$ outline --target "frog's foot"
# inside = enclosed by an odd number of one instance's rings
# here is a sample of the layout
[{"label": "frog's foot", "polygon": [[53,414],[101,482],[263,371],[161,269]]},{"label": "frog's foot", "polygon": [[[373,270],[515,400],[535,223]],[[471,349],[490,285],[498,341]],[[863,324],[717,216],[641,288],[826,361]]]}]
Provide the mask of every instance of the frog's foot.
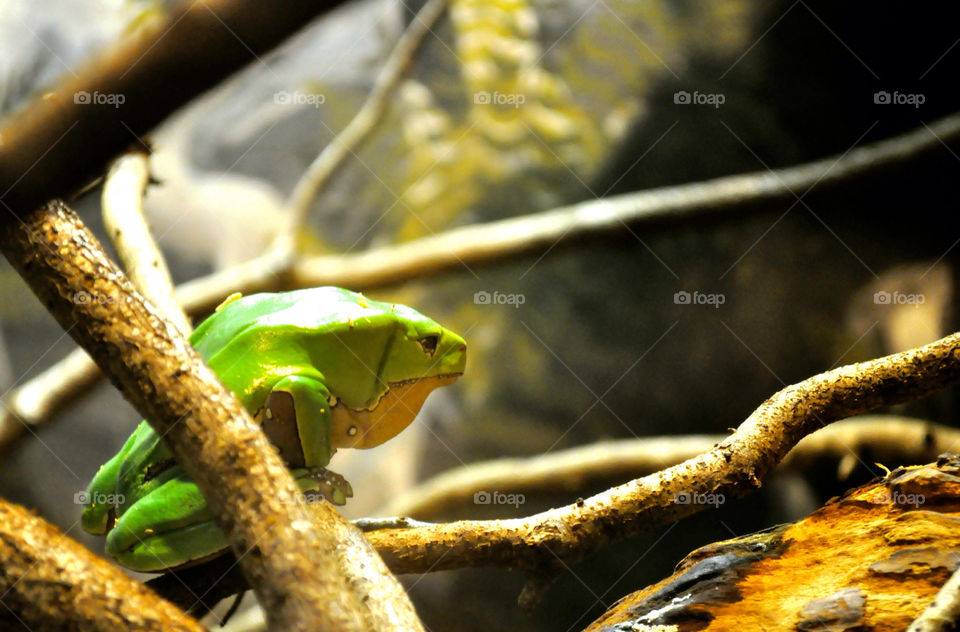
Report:
[{"label": "frog's foot", "polygon": [[323,467],[315,467],[295,470],[296,479],[303,492],[313,492],[323,497],[332,504],[340,506],[345,505],[348,498],[353,497],[352,485],[341,475]]}]

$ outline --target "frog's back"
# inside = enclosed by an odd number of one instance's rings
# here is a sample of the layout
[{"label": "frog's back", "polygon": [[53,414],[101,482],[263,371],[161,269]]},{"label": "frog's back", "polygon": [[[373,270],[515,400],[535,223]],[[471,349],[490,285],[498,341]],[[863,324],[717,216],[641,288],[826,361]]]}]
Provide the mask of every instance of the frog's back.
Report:
[{"label": "frog's back", "polygon": [[206,360],[248,331],[259,328],[299,328],[311,330],[337,326],[348,321],[352,314],[355,319],[361,303],[369,308],[370,304],[383,305],[375,301],[369,301],[357,293],[337,287],[318,287],[279,293],[261,293],[242,297],[227,304],[208,318],[198,327],[190,338],[190,342]]}]

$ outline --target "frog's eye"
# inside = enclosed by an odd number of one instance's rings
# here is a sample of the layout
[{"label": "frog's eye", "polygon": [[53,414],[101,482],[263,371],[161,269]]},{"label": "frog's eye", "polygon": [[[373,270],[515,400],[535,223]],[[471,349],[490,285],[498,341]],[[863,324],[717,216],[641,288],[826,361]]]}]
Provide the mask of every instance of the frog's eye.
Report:
[{"label": "frog's eye", "polygon": [[426,336],[418,340],[418,342],[423,350],[427,355],[432,356],[436,352],[439,336],[432,335],[430,336]]}]

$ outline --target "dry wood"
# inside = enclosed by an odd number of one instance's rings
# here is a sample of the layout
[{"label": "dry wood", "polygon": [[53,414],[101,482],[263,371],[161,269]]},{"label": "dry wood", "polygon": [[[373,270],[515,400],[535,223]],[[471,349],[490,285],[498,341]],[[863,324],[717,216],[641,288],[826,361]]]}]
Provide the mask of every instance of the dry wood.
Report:
[{"label": "dry wood", "polygon": [[163,315],[175,324],[183,335],[188,336],[192,330],[191,324],[175,300],[172,280],[164,258],[150,232],[143,209],[143,198],[149,179],[148,154],[136,151],[124,155],[114,161],[105,179],[102,195],[102,214],[106,230],[117,251],[127,275],[140,293],[157,307]]},{"label": "dry wood", "polygon": [[841,367],[784,388],[765,402],[731,435],[707,452],[669,468],[613,488],[573,504],[517,520],[464,521],[410,529],[387,529],[366,534],[395,572],[422,572],[472,566],[509,566],[535,572],[558,565],[558,559],[569,565],[611,542],[700,511],[711,505],[677,502],[678,498],[722,494],[728,500],[759,487],[764,477],[805,436],[834,421],[885,406],[917,399],[960,381],[960,334],[954,334],[927,345],[870,361]]},{"label": "dry wood", "polygon": [[960,115],[955,114],[897,137],[856,148],[844,154],[778,170],[757,172],[597,199],[547,211],[457,229],[401,244],[382,247],[354,254],[279,259],[275,253],[189,282],[178,287],[178,299],[188,312],[212,310],[225,291],[248,293],[281,287],[336,285],[358,289],[389,285],[457,269],[545,252],[559,245],[630,231],[637,225],[687,221],[694,217],[726,215],[739,211],[769,209],[771,204],[790,200],[814,187],[821,188],[868,177],[877,177],[906,164],[948,150],[943,145],[960,145]]},{"label": "dry wood", "polygon": [[906,629],[960,564],[960,466],[956,455],[919,468],[899,468],[884,479],[850,491],[797,523],[703,547],[684,558],[671,577],[623,598],[588,628],[587,632],[676,630],[681,631],[765,630],[769,632],[847,630],[899,631]]},{"label": "dry wood", "polygon": [[168,631],[202,631],[205,627],[125,574],[115,566],[95,555],[48,523],[19,506],[0,500],[0,626],[3,630],[26,628],[36,630],[82,630],[112,632],[119,630]]}]

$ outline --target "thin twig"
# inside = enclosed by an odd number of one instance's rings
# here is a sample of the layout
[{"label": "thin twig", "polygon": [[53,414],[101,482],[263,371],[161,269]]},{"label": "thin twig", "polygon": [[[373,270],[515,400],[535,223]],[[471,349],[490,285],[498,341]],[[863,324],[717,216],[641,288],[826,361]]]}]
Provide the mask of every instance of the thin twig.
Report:
[{"label": "thin twig", "polygon": [[428,0],[421,8],[400,38],[377,78],[368,97],[358,112],[341,133],[325,146],[296,184],[288,199],[289,227],[284,237],[288,241],[278,246],[282,248],[296,248],[297,233],[305,225],[314,202],[350,156],[356,154],[380,124],[388,110],[391,99],[407,72],[419,48],[446,11],[450,0]]},{"label": "thin twig", "polygon": [[205,627],[125,574],[117,567],[102,559],[43,520],[20,506],[0,500],[0,606],[0,629],[67,630],[157,630],[202,631]]},{"label": "thin twig", "polygon": [[190,322],[175,300],[172,280],[164,258],[151,235],[143,210],[143,198],[149,179],[148,154],[137,151],[123,155],[113,163],[106,177],[102,194],[102,214],[107,234],[113,242],[127,274],[140,293],[153,304],[187,336],[193,331]]},{"label": "thin twig", "polygon": [[[477,492],[532,495],[539,493],[575,493],[584,489],[636,478],[696,457],[726,439],[726,435],[697,435],[654,437],[604,441],[532,457],[504,458],[459,467],[430,479],[403,493],[383,508],[382,515],[409,516],[422,520],[437,519],[449,514],[451,509],[470,506]],[[829,461],[846,464],[848,456],[855,460],[869,454],[869,459],[887,464],[927,462],[946,451],[960,449],[960,430],[916,419],[884,415],[859,417],[832,424],[802,439],[786,456],[778,469],[804,470]]]},{"label": "thin twig", "polygon": [[846,154],[774,171],[763,171],[597,199],[543,212],[454,229],[417,240],[346,255],[328,255],[288,259],[289,268],[279,267],[276,258],[253,261],[182,284],[177,291],[178,300],[188,312],[211,310],[226,291],[248,293],[278,287],[278,280],[287,288],[335,284],[360,290],[394,284],[468,266],[502,261],[552,249],[555,245],[587,238],[621,234],[640,224],[688,221],[692,217],[726,214],[743,210],[761,210],[778,201],[789,200],[813,187],[833,186],[882,173],[948,149],[943,145],[960,144],[960,115],[955,114],[902,135],[852,150]]}]

